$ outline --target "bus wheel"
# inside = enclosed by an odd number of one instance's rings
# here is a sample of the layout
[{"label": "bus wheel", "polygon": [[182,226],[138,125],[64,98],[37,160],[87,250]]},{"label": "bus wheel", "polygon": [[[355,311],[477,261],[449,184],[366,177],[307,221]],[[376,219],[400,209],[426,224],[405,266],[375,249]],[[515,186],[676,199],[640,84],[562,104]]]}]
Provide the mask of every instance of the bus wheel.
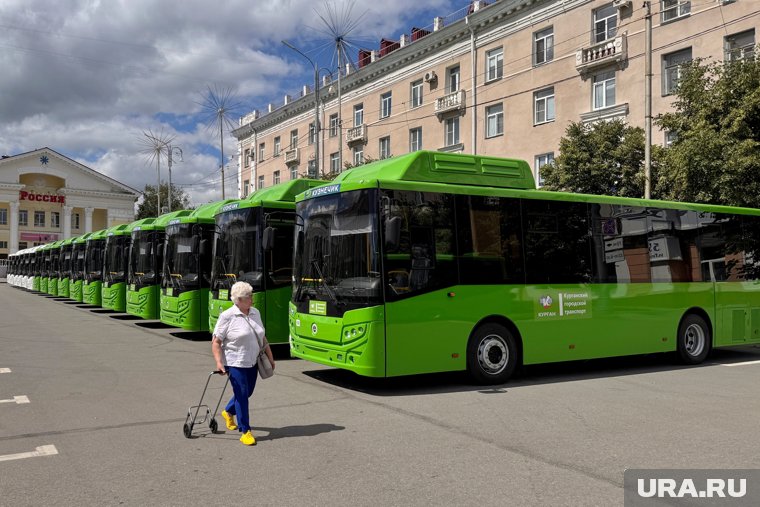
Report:
[{"label": "bus wheel", "polygon": [[704,361],[709,353],[711,346],[711,337],[710,328],[702,317],[694,314],[689,314],[684,318],[679,327],[677,347],[678,353],[682,361],[687,364],[698,364]]},{"label": "bus wheel", "polygon": [[469,339],[467,358],[468,370],[474,381],[480,384],[497,384],[504,383],[515,371],[518,360],[518,351],[515,340],[510,331],[500,324],[490,323],[478,328]]}]

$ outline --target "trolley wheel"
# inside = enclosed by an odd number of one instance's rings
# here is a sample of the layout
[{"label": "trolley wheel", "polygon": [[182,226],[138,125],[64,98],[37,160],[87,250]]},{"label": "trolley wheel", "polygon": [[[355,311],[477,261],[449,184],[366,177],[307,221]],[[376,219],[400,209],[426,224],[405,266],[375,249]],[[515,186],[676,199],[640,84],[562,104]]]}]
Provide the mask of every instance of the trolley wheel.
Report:
[{"label": "trolley wheel", "polygon": [[677,347],[678,353],[682,362],[691,365],[698,364],[704,361],[710,352],[711,346],[711,331],[706,321],[698,315],[694,314],[689,314],[683,320],[678,328]]},{"label": "trolley wheel", "polygon": [[183,433],[186,438],[191,438],[192,431],[192,427],[189,423],[185,423],[183,427]]},{"label": "trolley wheel", "polygon": [[519,353],[516,341],[511,332],[502,325],[494,323],[488,323],[475,330],[468,343],[467,358],[468,371],[475,382],[479,384],[500,384],[506,382],[514,372],[519,362]]},{"label": "trolley wheel", "polygon": [[212,433],[217,433],[218,429],[218,425],[216,419],[212,418],[209,423],[209,427]]}]

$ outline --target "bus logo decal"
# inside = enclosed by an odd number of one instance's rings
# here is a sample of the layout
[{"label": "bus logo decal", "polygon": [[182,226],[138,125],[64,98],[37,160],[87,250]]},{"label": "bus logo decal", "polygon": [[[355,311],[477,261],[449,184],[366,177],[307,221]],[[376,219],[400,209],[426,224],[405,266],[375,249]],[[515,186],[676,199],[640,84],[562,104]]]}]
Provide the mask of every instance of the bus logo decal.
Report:
[{"label": "bus logo decal", "polygon": [[326,310],[327,310],[325,301],[315,301],[311,300],[313,301],[309,301],[309,313],[312,314],[322,315],[326,315]]},{"label": "bus logo decal", "polygon": [[540,298],[540,304],[541,304],[543,308],[547,309],[551,307],[553,303],[552,297],[548,295]]},{"label": "bus logo decal", "polygon": [[588,291],[580,289],[574,290],[571,289],[567,291],[553,291],[550,293],[545,292],[535,299],[535,318],[539,320],[562,320],[584,318],[590,318],[592,315],[592,300]]},{"label": "bus logo decal", "polygon": [[329,194],[336,193],[340,192],[340,184],[334,184],[332,185],[327,185],[322,187],[318,187],[312,190],[310,197],[316,197]]},{"label": "bus logo decal", "polygon": [[311,327],[312,334],[316,335],[318,331],[318,328],[316,323],[313,323]]},{"label": "bus logo decal", "polygon": [[237,203],[231,203],[224,206],[220,209],[221,213],[236,209],[239,207],[239,203],[235,202]]}]

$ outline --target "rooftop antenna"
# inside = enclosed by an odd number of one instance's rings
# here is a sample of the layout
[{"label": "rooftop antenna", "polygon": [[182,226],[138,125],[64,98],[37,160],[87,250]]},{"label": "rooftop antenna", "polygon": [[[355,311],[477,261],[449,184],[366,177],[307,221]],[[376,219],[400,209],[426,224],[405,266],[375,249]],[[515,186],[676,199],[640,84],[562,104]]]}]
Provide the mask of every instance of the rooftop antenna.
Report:
[{"label": "rooftop antenna", "polygon": [[[142,135],[139,139],[139,143],[142,148],[140,151],[144,156],[147,164],[151,164],[155,161],[157,169],[157,189],[156,187],[157,203],[156,216],[160,216],[161,212],[160,191],[161,187],[160,168],[160,162],[161,156],[168,153],[168,147],[175,138],[175,137],[163,132],[163,126],[160,131],[155,132],[150,129],[142,131]],[[172,198],[168,194],[167,199]]]},{"label": "rooftop antenna", "polygon": [[224,171],[225,163],[223,138],[226,131],[230,131],[234,129],[235,125],[232,119],[237,117],[242,105],[233,94],[232,87],[224,87],[215,84],[214,86],[207,86],[207,90],[203,95],[203,101],[198,103],[202,109],[201,114],[206,124],[207,130],[211,130],[219,134],[220,146],[220,159],[221,181],[222,199],[225,200],[225,176]]}]

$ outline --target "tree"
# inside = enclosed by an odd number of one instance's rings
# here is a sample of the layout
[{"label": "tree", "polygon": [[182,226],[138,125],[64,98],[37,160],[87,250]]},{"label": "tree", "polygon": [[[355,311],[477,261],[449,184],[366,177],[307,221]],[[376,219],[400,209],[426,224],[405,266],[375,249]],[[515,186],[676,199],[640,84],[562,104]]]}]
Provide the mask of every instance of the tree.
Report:
[{"label": "tree", "polygon": [[760,207],[760,62],[756,57],[742,60],[720,63],[696,60],[682,67],[672,112],[659,115],[655,121],[661,128],[675,136],[673,143],[663,154],[657,192],[667,199],[739,206]]},{"label": "tree", "polygon": [[545,184],[544,189],[603,195],[615,195],[629,197],[644,197],[644,132],[641,128],[629,126],[619,119],[607,122],[600,121],[593,124],[572,123],[566,128],[565,136],[560,141],[560,154],[554,161],[541,169]]},{"label": "tree", "polygon": [[[157,213],[156,186],[146,184],[143,191],[143,200],[138,206],[136,220],[158,216],[163,213]],[[172,211],[176,211],[186,209],[191,209],[190,204],[189,197],[181,187],[172,185],[171,206]],[[168,196],[168,183],[161,183],[160,188],[161,203],[168,203],[167,194]]]}]

